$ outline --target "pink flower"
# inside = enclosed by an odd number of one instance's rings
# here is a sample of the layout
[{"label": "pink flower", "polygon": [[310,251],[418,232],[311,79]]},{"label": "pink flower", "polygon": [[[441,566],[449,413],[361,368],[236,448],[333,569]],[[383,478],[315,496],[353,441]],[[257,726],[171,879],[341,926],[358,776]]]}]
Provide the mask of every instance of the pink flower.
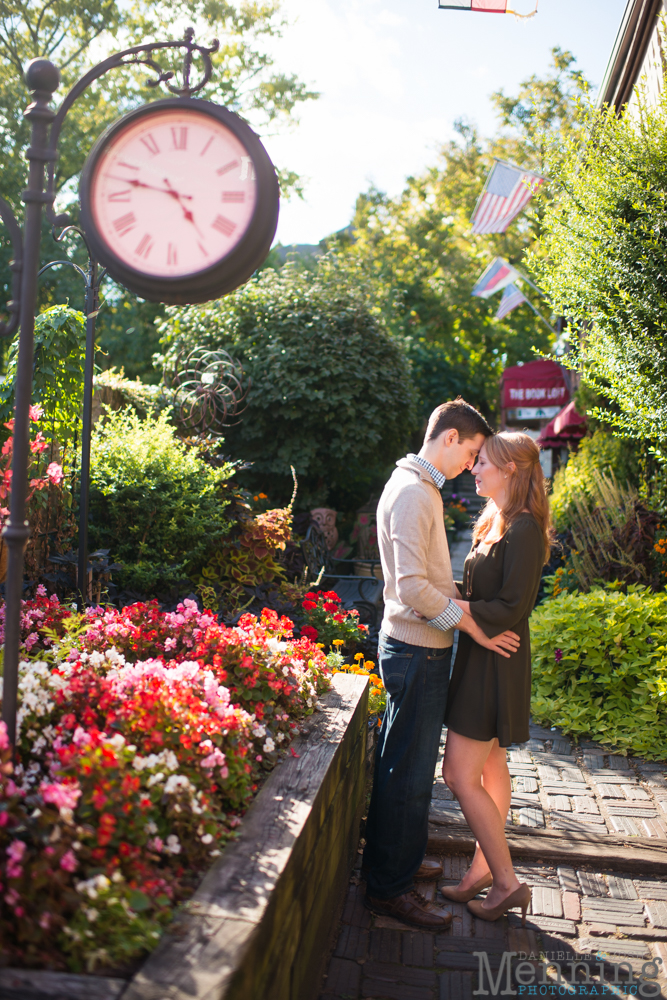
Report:
[{"label": "pink flower", "polygon": [[40,791],[45,802],[55,805],[59,809],[74,809],[81,794],[81,791],[77,783],[56,783],[50,784],[42,783],[40,787]]},{"label": "pink flower", "polygon": [[148,848],[155,851],[160,852],[163,850],[164,844],[163,840],[159,836],[155,836],[147,842]]},{"label": "pink flower", "polygon": [[29,416],[30,420],[36,422],[40,420],[44,412],[43,407],[37,404],[35,404],[30,406],[29,411]]},{"label": "pink flower", "polygon": [[51,921],[51,915],[48,911],[44,911],[41,915],[39,919],[39,925],[42,929],[47,930],[49,929]]},{"label": "pink flower", "polygon": [[20,898],[19,894],[17,893],[15,889],[10,889],[5,896],[5,900],[10,906],[14,907],[18,902]]},{"label": "pink flower", "polygon": [[62,466],[55,462],[51,462],[47,468],[46,472],[46,476],[53,485],[60,485],[64,477]]},{"label": "pink flower", "polygon": [[60,860],[60,867],[64,870],[70,872],[74,872],[78,866],[78,862],[72,849],[69,849],[62,857]]},{"label": "pink flower", "polygon": [[164,646],[165,652],[176,648],[177,644],[177,640],[173,637],[171,637],[166,639]]},{"label": "pink flower", "polygon": [[21,906],[16,906],[15,909],[15,915],[20,918],[24,916],[25,914],[25,909]]},{"label": "pink flower", "polygon": [[10,747],[10,743],[8,738],[6,722],[0,720],[0,750],[5,750]]},{"label": "pink flower", "polygon": [[7,877],[12,879],[21,877],[22,873],[22,860],[26,850],[26,846],[24,842],[15,839],[6,850],[9,859],[6,868]]},{"label": "pink flower", "polygon": [[9,821],[9,817],[8,812],[4,811],[0,813],[0,828],[5,827]]},{"label": "pink flower", "polygon": [[226,758],[225,754],[221,752],[217,747],[212,752],[200,762],[200,766],[207,769],[219,766],[221,767],[225,764]]},{"label": "pink flower", "polygon": [[15,862],[20,862],[24,855],[26,850],[26,846],[25,843],[19,840],[14,840],[6,850],[7,855]]},{"label": "pink flower", "polygon": [[35,632],[31,632],[27,637],[25,641],[25,646],[28,651],[39,641],[39,635]]}]

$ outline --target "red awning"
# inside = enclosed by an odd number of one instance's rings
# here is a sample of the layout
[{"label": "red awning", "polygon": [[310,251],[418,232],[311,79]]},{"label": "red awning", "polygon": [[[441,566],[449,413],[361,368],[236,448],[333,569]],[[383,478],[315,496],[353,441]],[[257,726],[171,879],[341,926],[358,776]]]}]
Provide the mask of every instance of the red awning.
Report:
[{"label": "red awning", "polygon": [[566,446],[568,442],[579,440],[586,434],[586,418],[578,413],[572,400],[544,429],[537,440],[538,445],[544,448],[556,448]]},{"label": "red awning", "polygon": [[506,408],[516,408],[562,406],[570,400],[570,394],[562,367],[555,362],[547,360],[538,360],[521,365],[513,366],[504,370],[501,383],[501,407]]}]

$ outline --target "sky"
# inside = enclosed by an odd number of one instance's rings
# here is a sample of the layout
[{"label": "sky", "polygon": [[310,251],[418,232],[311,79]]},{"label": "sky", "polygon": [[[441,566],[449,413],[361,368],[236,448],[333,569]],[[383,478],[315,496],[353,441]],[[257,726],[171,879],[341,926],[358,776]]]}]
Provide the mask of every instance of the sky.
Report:
[{"label": "sky", "polygon": [[[547,72],[552,46],[571,50],[590,82],[601,83],[627,0],[539,0],[538,15],[526,21],[512,16],[437,9],[438,0],[284,0],[283,8],[291,23],[282,38],[272,45],[278,68],[295,73],[322,96],[300,108],[298,126],[263,140],[275,165],[297,171],[305,181],[305,199],[282,200],[276,243],[315,243],[350,223],[357,195],[372,184],[391,195],[400,193],[406,176],[418,173],[435,160],[438,146],[453,136],[452,123],[465,116],[489,136],[497,127],[489,95],[500,88],[511,95],[526,77]],[[535,0],[513,0],[512,7],[524,13],[533,9]]]}]

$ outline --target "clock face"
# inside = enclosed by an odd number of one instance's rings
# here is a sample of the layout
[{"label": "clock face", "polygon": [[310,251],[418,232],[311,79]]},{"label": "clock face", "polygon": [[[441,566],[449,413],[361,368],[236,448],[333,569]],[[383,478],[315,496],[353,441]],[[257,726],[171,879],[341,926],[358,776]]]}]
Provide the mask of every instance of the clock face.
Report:
[{"label": "clock face", "polygon": [[212,115],[185,107],[173,107],[147,113],[116,130],[95,162],[90,179],[88,202],[96,232],[103,244],[133,272],[164,279],[176,279],[210,269],[234,251],[252,224],[258,197],[255,164],[241,140],[222,121]]}]

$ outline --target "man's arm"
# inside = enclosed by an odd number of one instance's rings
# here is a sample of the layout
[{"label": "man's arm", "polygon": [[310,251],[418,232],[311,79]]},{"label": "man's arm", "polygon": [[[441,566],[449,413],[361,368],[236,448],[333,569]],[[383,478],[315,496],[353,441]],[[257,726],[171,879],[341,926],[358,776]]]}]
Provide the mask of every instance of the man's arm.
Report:
[{"label": "man's arm", "polygon": [[483,647],[491,650],[506,658],[518,649],[520,644],[520,637],[513,632],[506,631],[492,638],[488,638],[469,613],[463,613],[458,625],[459,630],[463,631],[470,635],[473,640]]}]

